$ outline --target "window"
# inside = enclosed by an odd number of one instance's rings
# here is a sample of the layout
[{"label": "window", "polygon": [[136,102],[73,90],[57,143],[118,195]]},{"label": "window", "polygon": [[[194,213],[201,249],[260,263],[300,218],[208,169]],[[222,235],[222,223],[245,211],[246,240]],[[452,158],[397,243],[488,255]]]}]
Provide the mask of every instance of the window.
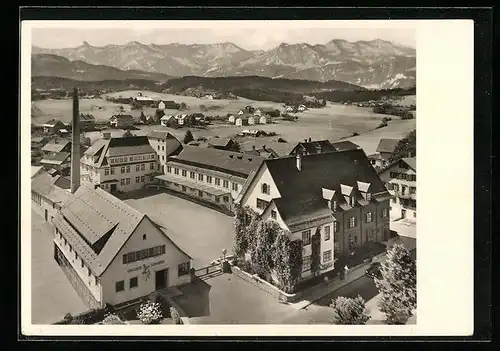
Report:
[{"label": "window", "polygon": [[339,228],[339,225],[337,221],[334,221],[333,223],[334,229],[334,233],[337,233]]},{"label": "window", "polygon": [[306,230],[302,232],[302,236],[303,246],[309,245],[311,242],[311,230]]},{"label": "window", "polygon": [[220,198],[216,196],[215,198],[215,202],[218,203],[220,202]]},{"label": "window", "polygon": [[171,173],[171,166],[167,166],[167,173]]},{"label": "window", "polygon": [[323,262],[330,262],[332,259],[332,250],[328,250],[328,251],[323,252]]},{"label": "window", "polygon": [[187,171],[186,170],[182,170],[182,175],[183,177],[187,177]]},{"label": "window", "polygon": [[215,178],[215,184],[216,186],[220,186],[220,178]]},{"label": "window", "polygon": [[229,201],[229,197],[228,196],[224,196],[223,199],[224,202],[228,202]]},{"label": "window", "polygon": [[366,201],[370,202],[371,200],[371,193],[366,193]]},{"label": "window", "polygon": [[141,171],[145,171],[145,164],[141,164]]},{"label": "window", "polygon": [[138,183],[140,182],[140,177],[138,176],[136,177],[135,178],[135,182]]},{"label": "window", "polygon": [[262,209],[262,210],[266,208],[268,203],[268,202],[261,199],[257,198],[256,203],[256,205],[258,209]]},{"label": "window", "polygon": [[87,272],[89,277],[91,276],[91,272],[90,268],[87,268]]},{"label": "window", "polygon": [[356,200],[354,196],[353,195],[350,199],[351,201],[351,206],[354,207],[355,206],[355,202]]},{"label": "window", "polygon": [[366,236],[368,241],[372,242],[376,241],[376,234],[375,230],[371,229],[366,229]]},{"label": "window", "polygon": [[190,177],[191,179],[195,179],[195,172],[190,172]]},{"label": "window", "polygon": [[397,178],[398,177],[398,173],[396,172],[390,172],[390,178]]},{"label": "window", "polygon": [[158,144],[157,149],[160,150],[160,145],[159,146]]},{"label": "window", "polygon": [[305,256],[307,257],[303,257],[302,268],[302,272],[306,272],[310,270],[311,266],[311,256]]},{"label": "window", "polygon": [[349,235],[349,249],[352,250],[357,246],[357,236],[353,235]]},{"label": "window", "polygon": [[356,217],[352,216],[354,217],[350,217],[348,223],[348,227],[351,228],[357,227],[356,226]]},{"label": "window", "polygon": [[162,151],[164,151],[164,146],[162,146]]},{"label": "window", "polygon": [[393,198],[391,199],[392,203],[396,203],[396,198]]},{"label": "window", "polygon": [[212,176],[208,176],[207,174],[206,179],[207,183],[210,183],[211,185],[212,181]]},{"label": "window", "polygon": [[130,166],[126,166],[126,173],[130,173]]},{"label": "window", "polygon": [[[129,162],[132,162],[133,161],[133,157],[129,157]],[[125,160],[126,160],[126,159],[125,158]]]},{"label": "window", "polygon": [[146,240],[147,237],[146,234],[143,234],[142,239],[145,240]]},{"label": "window", "polygon": [[410,194],[415,194],[416,192],[416,187],[412,187],[408,188],[410,189]]},{"label": "window", "polygon": [[263,183],[261,187],[261,192],[264,194],[268,194],[269,196],[270,192],[269,185],[268,185],[265,183]]},{"label": "window", "polygon": [[393,182],[393,190],[397,192],[398,190],[399,192],[399,185],[398,184],[394,184]]},{"label": "window", "polygon": [[385,218],[388,216],[388,210],[387,208],[383,208],[382,213],[382,217]]},{"label": "window", "polygon": [[334,244],[334,252],[335,256],[338,256],[340,253],[340,243],[337,241],[335,241]]},{"label": "window", "polygon": [[199,197],[203,197],[203,191],[199,190],[198,191],[198,195]]},{"label": "window", "polygon": [[119,292],[124,291],[124,281],[118,281],[117,283],[116,281],[115,288],[116,292]]},{"label": "window", "polygon": [[324,229],[325,238],[323,239],[326,241],[330,240],[330,226],[325,226]]},{"label": "window", "polygon": [[387,183],[385,184],[387,189],[389,190],[393,190],[393,184],[391,183]]},{"label": "window", "polygon": [[182,276],[189,274],[190,268],[190,262],[188,261],[189,262],[185,262],[178,265],[178,275],[179,277]]},{"label": "window", "polygon": [[107,176],[109,175],[109,168],[105,168],[104,171],[104,175]]},{"label": "window", "polygon": [[81,266],[83,269],[84,266],[84,262],[82,258],[81,260]]},{"label": "window", "polygon": [[275,210],[271,210],[271,218],[276,220],[277,216],[277,214]]},{"label": "window", "polygon": [[136,172],[140,171],[140,166],[138,163],[135,168]]},{"label": "window", "polygon": [[125,185],[125,179],[122,178],[120,181],[120,185],[123,186]]},{"label": "window", "polygon": [[414,218],[418,217],[417,216],[416,212],[413,212],[413,213]]},{"label": "window", "polygon": [[236,183],[232,183],[232,190],[234,191],[238,191],[238,184]]},{"label": "window", "polygon": [[229,182],[227,180],[223,180],[223,187],[225,188],[229,188]]},{"label": "window", "polygon": [[115,168],[111,167],[110,170],[111,175],[114,175],[115,173]]},{"label": "window", "polygon": [[126,178],[126,185],[129,185],[130,183],[130,178]]},{"label": "window", "polygon": [[121,170],[121,174],[125,173],[125,167],[123,166],[119,169]]},{"label": "window", "polygon": [[199,181],[203,181],[203,174],[198,174],[198,179]]},{"label": "window", "polygon": [[150,170],[154,170],[155,168],[155,163],[150,163]]},{"label": "window", "polygon": [[179,175],[179,169],[178,168],[174,168],[174,173],[175,175]]},{"label": "window", "polygon": [[159,256],[165,254],[165,245],[161,245],[163,246],[158,246],[133,252],[128,253],[123,255],[123,264],[131,263],[149,258]]},{"label": "window", "polygon": [[372,212],[368,212],[367,214],[366,212],[366,223],[368,223],[372,222]]},{"label": "window", "polygon": [[132,277],[134,278],[130,278],[129,284],[129,288],[131,289],[137,287],[138,285],[138,278],[136,277]]},{"label": "window", "polygon": [[406,180],[407,179],[407,175],[403,173],[401,175],[401,179]]}]

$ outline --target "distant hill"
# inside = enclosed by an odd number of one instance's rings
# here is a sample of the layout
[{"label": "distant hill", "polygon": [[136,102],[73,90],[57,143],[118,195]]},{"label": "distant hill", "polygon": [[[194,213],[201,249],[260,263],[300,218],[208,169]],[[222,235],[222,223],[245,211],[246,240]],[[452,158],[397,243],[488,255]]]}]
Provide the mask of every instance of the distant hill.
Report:
[{"label": "distant hill", "polygon": [[152,80],[140,79],[114,80],[86,81],[80,81],[66,78],[56,77],[36,76],[31,78],[31,86],[32,90],[55,90],[70,91],[75,87],[85,92],[95,92],[99,91],[104,92],[111,92],[127,90],[147,90],[157,92],[161,92],[161,84]]},{"label": "distant hill", "polygon": [[165,74],[159,73],[147,72],[135,70],[122,70],[111,66],[90,64],[82,61],[71,61],[64,57],[51,54],[34,54],[31,58],[31,67],[32,77],[47,76],[57,77],[81,81],[125,80],[137,79],[158,81],[163,82],[172,77]]},{"label": "distant hill", "polygon": [[333,80],[342,81],[372,89],[386,89],[411,87],[415,85],[416,49],[383,40],[361,41],[351,42],[340,39],[334,39],[325,44],[312,45],[305,43],[291,44],[283,43],[267,51],[258,51],[246,50],[232,43],[200,44],[189,45],[174,43],[162,45],[140,43],[136,41],[121,45],[93,46],[86,42],[75,48],[49,49],[32,47],[32,54],[45,53],[59,55],[69,59],[82,61],[97,65],[113,66],[122,70],[137,70],[165,74],[171,76],[188,76],[217,77],[240,76],[259,76],[271,78],[280,78],[314,80],[325,82]]}]

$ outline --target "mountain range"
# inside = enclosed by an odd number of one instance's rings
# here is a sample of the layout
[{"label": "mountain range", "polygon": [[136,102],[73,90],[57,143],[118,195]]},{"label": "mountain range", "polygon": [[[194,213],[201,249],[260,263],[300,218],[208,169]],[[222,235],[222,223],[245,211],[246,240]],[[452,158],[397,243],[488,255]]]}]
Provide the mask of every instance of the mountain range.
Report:
[{"label": "mountain range", "polygon": [[[32,46],[32,54],[50,54],[60,56],[76,62],[84,68],[79,71],[85,71],[85,64],[100,65],[115,67],[123,72],[131,72],[137,76],[127,78],[152,79],[162,81],[171,77],[194,76],[206,77],[257,76],[272,78],[301,79],[324,82],[335,80],[341,81],[371,89],[407,88],[415,85],[416,75],[416,50],[384,40],[379,40],[350,42],[345,40],[335,39],[323,45],[297,44],[283,43],[272,49],[264,51],[246,50],[232,43],[200,44],[181,44],[175,43],[162,45],[152,44],[145,44],[135,41],[122,45],[93,46],[86,42],[74,48],[49,49]],[[43,71],[44,67],[33,65],[36,69],[33,73],[45,76],[56,74],[60,77],[62,73]],[[80,72],[80,78],[90,80],[86,74]],[[36,61],[41,56],[33,55],[32,61]],[[117,77],[124,74],[116,70]],[[72,72],[73,76],[77,76],[79,72]]]}]

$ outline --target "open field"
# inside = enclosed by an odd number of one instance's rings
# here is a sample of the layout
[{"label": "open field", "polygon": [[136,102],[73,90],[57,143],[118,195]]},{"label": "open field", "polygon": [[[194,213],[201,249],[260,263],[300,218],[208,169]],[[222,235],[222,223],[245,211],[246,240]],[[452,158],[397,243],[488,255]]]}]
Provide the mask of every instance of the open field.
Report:
[{"label": "open field", "polygon": [[[66,123],[70,123],[72,116],[72,99],[56,100],[47,99],[49,100],[39,100],[32,102],[32,122],[37,124],[46,122],[52,119],[60,120]],[[102,99],[80,99],[79,104],[80,112],[85,114],[88,113],[94,115],[97,121],[108,121],[111,116],[119,113],[119,104],[115,104]],[[122,105],[126,112],[130,112],[130,105]]]},{"label": "open field", "polygon": [[408,95],[402,97],[401,100],[398,100],[398,104],[402,105],[400,106],[405,106],[416,105],[416,95]]}]

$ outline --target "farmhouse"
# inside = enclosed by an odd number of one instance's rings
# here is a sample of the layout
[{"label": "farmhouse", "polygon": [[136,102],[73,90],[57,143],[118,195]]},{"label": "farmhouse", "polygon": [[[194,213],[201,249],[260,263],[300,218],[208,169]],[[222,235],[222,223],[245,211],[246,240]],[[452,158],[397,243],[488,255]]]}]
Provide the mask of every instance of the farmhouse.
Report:
[{"label": "farmhouse", "polygon": [[165,108],[165,103],[162,101],[160,101],[157,107],[159,110],[164,110]]},{"label": "farmhouse", "polygon": [[146,183],[150,182],[153,176],[158,174],[159,166],[157,153],[151,146],[147,136],[138,136],[111,138],[107,132],[102,139],[97,140],[84,154],[80,161],[81,181],[88,182],[109,192],[119,191],[126,192],[142,188]]},{"label": "farmhouse", "polygon": [[391,209],[390,214],[392,219],[404,219],[412,221],[416,221],[417,211],[416,195],[417,191],[416,182],[416,157],[412,157],[410,158],[404,158],[392,163],[379,173],[379,176],[384,183],[392,196],[391,203]]},{"label": "farmhouse", "polygon": [[32,209],[44,217],[45,221],[50,222],[62,205],[69,199],[71,195],[66,186],[62,187],[60,186],[61,178],[64,182],[65,178],[59,175],[52,175],[41,167],[31,179],[31,189]]},{"label": "farmhouse", "polygon": [[238,116],[240,116],[244,114],[246,112],[243,110],[239,110],[238,112]]},{"label": "farmhouse", "polygon": [[68,175],[70,166],[71,156],[70,152],[57,152],[59,153],[46,154],[39,163],[47,170],[53,169],[57,170],[61,175]]},{"label": "farmhouse", "polygon": [[95,118],[93,115],[87,114],[80,114],[79,123],[80,121],[80,130],[83,131],[90,131],[95,129]]},{"label": "farmhouse", "polygon": [[[304,156],[299,153],[295,156],[291,156],[273,159],[266,159],[247,181],[244,188],[236,201],[243,207],[249,207],[259,214],[261,219],[277,222],[282,228],[291,232],[291,240],[302,240],[302,279],[312,278],[311,261],[316,260],[320,261],[318,274],[322,274],[334,269],[334,262],[341,256],[346,256],[360,248],[373,242],[380,242],[389,239],[389,203],[390,195],[371,165],[362,150],[349,150],[349,151],[314,154]],[[319,246],[314,252],[312,242],[317,242]],[[312,257],[313,252],[320,256]]]},{"label": "farmhouse", "polygon": [[133,101],[134,103],[140,106],[151,106],[155,105],[155,101],[150,97],[144,96],[138,96],[133,99]]},{"label": "farmhouse", "polygon": [[[270,107],[261,107],[254,110],[254,115],[257,116],[262,116],[267,115],[277,117],[279,116],[279,112],[280,111]],[[278,115],[275,114],[277,114],[278,112]]]},{"label": "farmhouse", "polygon": [[335,149],[337,151],[343,151],[359,149],[360,147],[360,146],[350,141],[341,141],[332,143],[331,144]]},{"label": "farmhouse", "polygon": [[303,140],[305,142],[300,142],[294,147],[290,153],[290,155],[294,155],[299,154],[304,155],[308,155],[324,153],[337,151],[331,143],[327,140],[311,141],[311,138]]},{"label": "farmhouse", "polygon": [[130,115],[125,115],[119,114],[117,115],[113,115],[110,119],[110,125],[113,127],[121,129],[125,129],[134,125],[134,117]]},{"label": "farmhouse", "polygon": [[248,122],[248,118],[242,117],[238,117],[235,121],[235,125],[238,126],[248,125],[249,124]]},{"label": "farmhouse", "polygon": [[53,218],[55,229],[54,242],[54,258],[66,275],[76,291],[89,308],[103,308],[107,303],[114,306],[146,296],[158,290],[190,282],[191,257],[174,243],[168,236],[166,230],[154,222],[146,215],[137,211],[115,197],[99,188],[95,189],[88,184],[82,184]]},{"label": "farmhouse", "polygon": [[263,145],[261,149],[257,149],[255,145],[252,145],[252,149],[251,150],[243,151],[244,154],[257,156],[261,156],[265,158],[276,158],[280,156],[272,149],[265,146],[267,145]]},{"label": "farmhouse", "polygon": [[66,128],[68,127],[65,124],[59,120],[51,119],[53,120],[51,120],[44,124],[42,124],[43,130],[44,133],[49,134],[67,134],[68,132]]},{"label": "farmhouse", "polygon": [[65,152],[67,153],[71,151],[71,141],[64,139],[55,138],[48,142],[42,149],[42,155],[43,157],[47,157],[55,153]]},{"label": "farmhouse", "polygon": [[255,117],[251,115],[250,115],[247,120],[248,125],[254,125],[255,123]]},{"label": "farmhouse", "polygon": [[263,115],[259,117],[259,124],[267,124],[268,120],[266,115]]},{"label": "farmhouse", "polygon": [[230,115],[228,119],[228,122],[232,124],[235,123],[235,117],[234,115]]},{"label": "farmhouse", "polygon": [[171,115],[165,115],[161,117],[160,122],[162,126],[167,126],[168,121],[172,118],[174,117]]},{"label": "farmhouse", "polygon": [[217,138],[213,137],[208,140],[208,147],[217,149],[222,150],[234,150],[237,144],[233,139],[229,138]]},{"label": "farmhouse", "polygon": [[399,141],[398,139],[381,139],[378,146],[376,150],[376,152],[380,154],[382,161],[383,159],[382,166],[384,167],[388,164],[389,160],[389,158],[393,153]]},{"label": "farmhouse", "polygon": [[165,166],[169,156],[178,154],[182,151],[183,147],[180,141],[175,137],[167,131],[154,130],[147,136],[151,146],[156,152],[158,156],[158,160],[160,165],[160,172],[165,174]]},{"label": "farmhouse", "polygon": [[308,108],[304,105],[302,104],[297,107],[298,111],[302,112],[306,110]]},{"label": "farmhouse", "polygon": [[233,201],[239,194],[248,176],[264,159],[263,157],[245,155],[241,153],[219,150],[211,148],[203,148],[192,146],[185,146],[182,152],[176,156],[170,156],[166,166],[166,174],[156,177],[162,185],[169,189],[206,201],[229,210],[233,210]]}]

